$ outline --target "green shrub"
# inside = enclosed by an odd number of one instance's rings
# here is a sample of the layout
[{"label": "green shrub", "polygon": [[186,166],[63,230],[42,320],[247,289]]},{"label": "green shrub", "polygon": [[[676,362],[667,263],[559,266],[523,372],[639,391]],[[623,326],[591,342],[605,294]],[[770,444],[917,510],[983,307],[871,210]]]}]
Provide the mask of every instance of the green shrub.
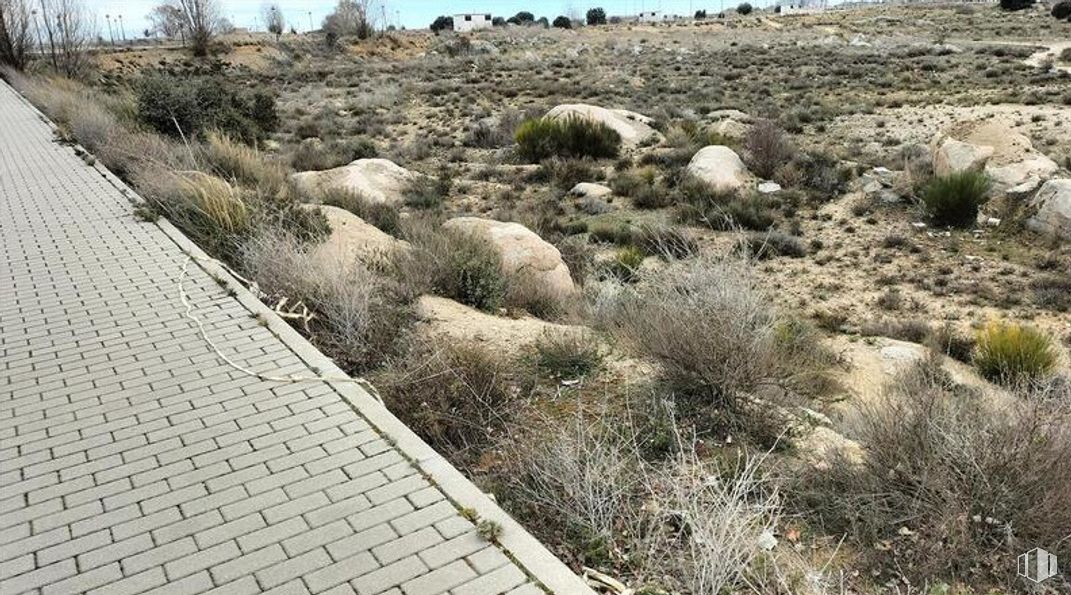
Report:
[{"label": "green shrub", "polygon": [[738,241],[736,245],[736,250],[759,260],[763,260],[779,256],[784,256],[796,258],[806,255],[806,249],[800,238],[778,231],[772,231],[765,233],[749,233]]},{"label": "green shrub", "polygon": [[687,178],[678,185],[678,191],[681,200],[676,210],[677,221],[702,224],[717,230],[747,229],[760,231],[768,229],[774,222],[773,203],[771,199],[756,195],[745,198],[735,191],[716,188],[693,178]]},{"label": "green shrub", "polygon": [[412,299],[426,293],[444,296],[484,311],[494,311],[502,305],[506,290],[506,279],[501,270],[501,257],[490,243],[474,233],[441,227],[438,220],[429,217],[411,218],[402,222],[400,236],[411,243],[411,250],[395,251],[386,266],[402,287],[404,293]]},{"label": "green shrub", "polygon": [[232,137],[251,144],[263,139],[279,125],[274,96],[264,91],[250,91],[241,89],[222,76],[204,76],[182,77],[155,72],[142,77],[135,86],[138,117],[146,124],[162,134],[174,137],[195,137],[209,130],[216,129]]},{"label": "green shrub", "polygon": [[647,255],[639,247],[629,246],[618,250],[613,259],[606,265],[608,274],[613,277],[623,282],[630,283],[638,280],[638,271]]},{"label": "green shrub", "polygon": [[1071,1],[1067,0],[1064,0],[1053,5],[1051,12],[1052,16],[1059,20],[1071,19]]},{"label": "green shrub", "polygon": [[537,368],[557,378],[575,378],[590,375],[600,367],[604,357],[598,341],[592,334],[585,332],[556,332],[546,331],[533,345],[533,361]]},{"label": "green shrub", "polygon": [[345,140],[334,140],[327,142],[319,142],[313,141],[300,143],[290,157],[291,166],[297,171],[320,171],[348,164],[357,159],[372,158],[377,156],[378,152],[375,146],[370,140],[363,138]]},{"label": "green shrub", "polygon": [[1038,380],[1048,375],[1056,366],[1056,354],[1050,339],[1044,334],[1033,327],[992,321],[977,333],[974,357],[974,364],[983,376],[993,381],[1006,384]]},{"label": "green shrub", "polygon": [[744,2],[739,5],[736,10],[740,15],[746,15],[750,14],[753,10],[752,4]]},{"label": "green shrub", "polygon": [[957,227],[965,227],[974,224],[980,207],[985,201],[990,184],[986,174],[978,172],[967,171],[933,179],[925,188],[922,195],[922,200],[927,213],[935,224]]},{"label": "green shrub", "polygon": [[570,157],[612,158],[617,156],[620,150],[621,138],[617,132],[605,124],[577,117],[564,118],[539,118],[527,120],[520,125],[515,136],[518,146],[518,151],[521,157],[532,162],[536,162],[553,156]]},{"label": "green shrub", "polygon": [[1034,0],[1000,0],[1000,6],[1002,10],[1009,11],[1015,11],[1027,9],[1034,5]]}]

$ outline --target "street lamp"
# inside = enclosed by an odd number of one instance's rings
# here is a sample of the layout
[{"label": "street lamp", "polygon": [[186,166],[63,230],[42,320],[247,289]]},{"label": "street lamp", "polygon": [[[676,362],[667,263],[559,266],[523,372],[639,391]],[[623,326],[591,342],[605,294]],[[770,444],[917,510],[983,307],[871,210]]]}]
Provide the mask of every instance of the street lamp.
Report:
[{"label": "street lamp", "polygon": [[111,44],[113,47],[115,46],[114,33],[112,28],[110,14],[106,14],[106,20],[108,24],[110,38],[111,40]]},{"label": "street lamp", "polygon": [[308,15],[310,27],[309,30],[310,34],[314,29],[313,24],[312,14],[311,10],[307,13]]},{"label": "street lamp", "polygon": [[120,27],[121,31],[121,39],[125,44],[125,29],[123,25],[123,18],[121,14],[118,17]]}]

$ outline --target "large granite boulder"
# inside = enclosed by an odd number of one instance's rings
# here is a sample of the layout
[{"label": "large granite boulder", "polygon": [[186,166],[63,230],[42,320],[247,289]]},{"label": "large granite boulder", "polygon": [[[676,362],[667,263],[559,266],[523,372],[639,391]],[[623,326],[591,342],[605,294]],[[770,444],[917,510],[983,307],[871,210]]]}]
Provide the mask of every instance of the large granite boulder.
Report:
[{"label": "large granite boulder", "polygon": [[309,197],[316,197],[333,190],[342,190],[356,192],[369,201],[375,203],[400,204],[404,202],[404,194],[408,187],[420,178],[421,174],[406,169],[386,159],[373,158],[369,159],[359,159],[341,167],[320,171],[311,171],[296,173],[291,176],[292,181],[298,191]]},{"label": "large granite boulder", "polygon": [[686,169],[687,173],[699,180],[704,182],[715,188],[725,190],[739,190],[751,185],[754,180],[739,156],[729,147],[718,145],[713,145],[702,148],[694,155]]},{"label": "large granite boulder", "polygon": [[653,119],[638,113],[620,109],[609,109],[597,106],[585,104],[563,104],[553,108],[546,114],[547,118],[556,119],[577,118],[602,123],[614,130],[620,135],[623,146],[632,147],[647,141],[658,141],[662,136],[652,127]]},{"label": "large granite boulder", "polygon": [[367,261],[388,255],[394,251],[408,248],[408,243],[394,238],[345,209],[324,205],[307,205],[307,208],[316,208],[325,215],[331,229],[330,236],[315,249],[347,258],[354,258]]},{"label": "large granite boulder", "polygon": [[549,289],[563,294],[572,292],[575,288],[567,266],[562,259],[560,252],[555,247],[521,224],[512,222],[504,222],[474,217],[457,217],[444,223],[445,228],[465,231],[487,239],[497,250],[501,258],[503,274],[512,275],[528,275]]},{"label": "large granite boulder", "polygon": [[1030,204],[1037,209],[1033,216],[1028,219],[1027,226],[1041,233],[1053,234],[1064,239],[1071,239],[1071,179],[1052,179],[1045,183],[1037,192]]}]

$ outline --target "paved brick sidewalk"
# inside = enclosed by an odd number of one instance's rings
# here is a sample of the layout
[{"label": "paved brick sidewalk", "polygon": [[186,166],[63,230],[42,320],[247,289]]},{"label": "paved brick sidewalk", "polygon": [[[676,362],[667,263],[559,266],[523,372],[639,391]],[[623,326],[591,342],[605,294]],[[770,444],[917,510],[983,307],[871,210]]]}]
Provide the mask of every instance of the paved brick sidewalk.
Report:
[{"label": "paved brick sidewalk", "polygon": [[[569,570],[367,394],[351,384],[273,383],[247,376],[222,362],[183,315],[177,281],[188,252],[200,253],[167,222],[139,223],[114,176],[79,159],[70,148],[54,143],[51,128],[4,83],[0,82],[0,593],[216,593],[234,595],[249,593],[541,593],[540,584],[559,594],[589,592]],[[197,260],[190,264],[184,287],[211,336],[235,362],[265,374],[341,374],[332,364],[238,285],[233,296],[214,279],[230,279],[214,265]],[[471,507],[505,527],[500,546],[484,541],[457,507]]]}]

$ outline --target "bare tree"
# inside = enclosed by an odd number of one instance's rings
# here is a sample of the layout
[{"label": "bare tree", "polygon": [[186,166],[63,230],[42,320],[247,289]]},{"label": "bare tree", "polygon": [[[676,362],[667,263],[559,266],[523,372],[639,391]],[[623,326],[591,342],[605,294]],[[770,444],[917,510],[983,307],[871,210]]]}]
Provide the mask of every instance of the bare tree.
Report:
[{"label": "bare tree", "polygon": [[27,0],[0,0],[0,64],[8,65],[20,70],[24,69],[30,58],[30,50],[33,44],[33,37],[31,32],[32,22],[31,10]]},{"label": "bare tree", "polygon": [[86,11],[80,0],[40,0],[41,22],[48,45],[48,54],[51,64],[55,70],[69,77],[74,77],[84,73],[90,63],[90,57],[87,50],[96,33],[96,29],[90,16]]},{"label": "bare tree", "polygon": [[265,22],[267,30],[275,35],[277,42],[285,29],[285,19],[278,5],[274,3],[264,5],[262,9],[262,15]]},{"label": "bare tree", "polygon": [[152,25],[151,31],[156,34],[169,38],[179,37],[185,46],[185,21],[183,11],[173,4],[162,4],[153,8],[147,17]]},{"label": "bare tree", "polygon": [[214,36],[220,31],[222,22],[218,0],[177,0],[177,7],[182,13],[184,28],[189,39],[195,56],[205,56],[208,52],[208,47]]},{"label": "bare tree", "polygon": [[349,35],[364,39],[369,37],[375,32],[374,17],[374,9],[372,0],[339,0],[335,10],[325,18],[323,25],[324,31],[339,37]]}]

